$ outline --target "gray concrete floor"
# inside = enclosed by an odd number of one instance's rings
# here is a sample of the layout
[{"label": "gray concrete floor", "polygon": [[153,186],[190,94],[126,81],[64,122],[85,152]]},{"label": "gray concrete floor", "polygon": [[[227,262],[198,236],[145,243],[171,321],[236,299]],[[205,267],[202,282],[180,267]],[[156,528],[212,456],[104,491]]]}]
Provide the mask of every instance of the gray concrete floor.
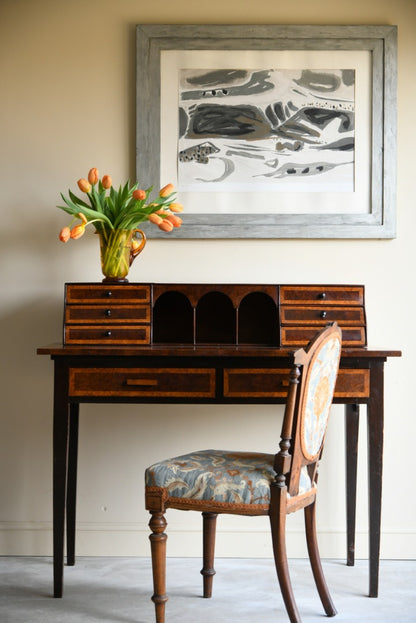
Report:
[{"label": "gray concrete floor", "polygon": [[[2,557],[0,561],[0,623],[154,623],[154,610],[150,598],[152,592],[151,565],[149,558],[79,558],[75,566],[64,568],[64,595],[62,599],[52,598],[52,559],[44,557]],[[168,595],[166,623],[288,623],[272,560],[217,559],[213,599],[201,599],[200,561],[196,559],[177,559],[168,559],[167,572]],[[380,561],[380,597],[367,598],[368,574],[368,561],[357,561],[355,567],[348,567],[341,561],[323,561],[324,570],[337,611],[336,623],[382,623],[387,622],[416,623],[416,561]],[[291,560],[290,566],[294,590],[303,623],[321,622],[326,618],[317,595],[307,560]]]}]

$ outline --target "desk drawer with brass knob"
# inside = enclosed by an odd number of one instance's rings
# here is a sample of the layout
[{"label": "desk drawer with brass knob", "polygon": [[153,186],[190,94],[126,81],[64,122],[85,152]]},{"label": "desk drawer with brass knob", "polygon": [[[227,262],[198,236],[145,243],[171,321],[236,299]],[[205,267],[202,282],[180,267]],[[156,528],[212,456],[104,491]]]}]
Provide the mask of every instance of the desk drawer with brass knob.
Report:
[{"label": "desk drawer with brass knob", "polygon": [[74,396],[108,396],[121,397],[190,398],[215,398],[215,369],[207,368],[108,368],[83,368],[71,368],[69,374],[69,395]]},{"label": "desk drawer with brass knob", "polygon": [[117,344],[127,344],[131,345],[138,344],[148,344],[150,341],[150,325],[122,325],[124,326],[109,324],[100,326],[78,325],[74,325],[66,324],[64,332],[65,344],[94,345]]},{"label": "desk drawer with brass knob", "polygon": [[[290,369],[251,369],[247,368],[241,369],[233,369],[229,368],[224,370],[224,398],[286,398],[288,390]],[[370,371],[366,369],[347,369],[341,368],[338,374],[334,397],[341,398],[353,396],[359,398],[365,398],[370,395],[369,390]]]},{"label": "desk drawer with brass knob", "polygon": [[151,320],[150,291],[150,286],[145,284],[129,284],[119,285],[95,284],[91,283],[81,284],[66,284],[65,297],[64,326],[64,344],[92,345],[109,344],[131,345],[136,344],[149,344],[151,335],[150,324]]},{"label": "desk drawer with brass knob", "polygon": [[99,324],[112,323],[133,323],[150,322],[150,309],[149,305],[115,305],[110,304],[106,305],[67,305],[65,309],[65,323],[88,324],[95,323]]},{"label": "desk drawer with brass knob", "polygon": [[313,325],[317,327],[323,326],[327,323],[336,321],[341,326],[365,326],[364,308],[358,306],[354,307],[322,306],[304,306],[282,305],[281,310],[281,321],[282,325]]},{"label": "desk drawer with brass knob", "polygon": [[76,283],[66,284],[65,298],[66,304],[106,304],[106,302],[118,302],[123,304],[142,303],[149,303],[150,299],[150,286],[145,284],[106,285],[98,283],[86,283],[80,284]]},{"label": "desk drawer with brass knob", "polygon": [[343,345],[353,347],[365,346],[367,342],[366,331],[366,321],[364,303],[364,286],[320,286],[280,286],[280,314],[281,346],[304,346],[311,340],[318,329],[325,326],[329,322],[337,322],[343,331]]},{"label": "desk drawer with brass knob", "polygon": [[317,285],[309,286],[283,285],[280,288],[280,303],[283,304],[341,305],[345,306],[358,305],[364,305],[364,290],[363,286],[321,286]]}]

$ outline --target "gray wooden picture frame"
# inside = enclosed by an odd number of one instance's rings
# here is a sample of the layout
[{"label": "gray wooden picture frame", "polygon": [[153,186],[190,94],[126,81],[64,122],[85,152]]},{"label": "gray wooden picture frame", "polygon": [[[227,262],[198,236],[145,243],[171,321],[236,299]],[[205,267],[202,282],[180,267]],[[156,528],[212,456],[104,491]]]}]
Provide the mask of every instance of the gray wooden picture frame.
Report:
[{"label": "gray wooden picture frame", "polygon": [[[232,218],[226,214],[182,214],[183,225],[170,233],[167,237],[196,239],[203,238],[223,239],[242,238],[380,238],[395,238],[397,62],[397,26],[312,26],[294,25],[290,26],[272,25],[138,25],[136,30],[137,54],[137,76],[136,99],[137,130],[136,155],[137,178],[144,187],[160,183],[161,126],[160,121],[160,58],[162,50],[366,50],[371,52],[372,85],[371,118],[371,196],[367,212],[356,214],[234,214]],[[167,236],[156,227],[145,226],[146,235],[154,238]]]}]

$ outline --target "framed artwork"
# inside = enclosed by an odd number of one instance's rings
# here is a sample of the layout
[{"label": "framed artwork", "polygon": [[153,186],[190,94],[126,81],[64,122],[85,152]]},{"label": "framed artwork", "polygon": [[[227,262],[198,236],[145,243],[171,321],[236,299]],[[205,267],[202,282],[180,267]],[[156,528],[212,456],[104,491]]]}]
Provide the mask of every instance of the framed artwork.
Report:
[{"label": "framed artwork", "polygon": [[[137,82],[136,99],[137,121],[137,179],[143,187],[158,186],[173,183],[184,206],[183,225],[168,236],[182,238],[393,238],[395,233],[397,44],[397,26],[155,25],[137,25]],[[163,237],[163,233],[155,227],[145,230],[150,237]]]}]

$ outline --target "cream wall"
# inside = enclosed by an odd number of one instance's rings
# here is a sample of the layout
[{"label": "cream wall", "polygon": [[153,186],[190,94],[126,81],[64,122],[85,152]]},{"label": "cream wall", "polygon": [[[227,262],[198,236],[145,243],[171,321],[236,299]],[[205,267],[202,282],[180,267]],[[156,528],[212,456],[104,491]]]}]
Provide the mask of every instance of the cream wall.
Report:
[{"label": "cream wall", "polygon": [[[382,556],[388,558],[416,557],[415,495],[409,495],[408,473],[412,473],[416,427],[415,405],[413,400],[415,333],[410,324],[416,303],[414,280],[415,241],[414,160],[416,87],[414,79],[416,4],[413,0],[298,1],[288,4],[274,0],[212,0],[208,4],[185,0],[99,0],[3,0],[0,7],[1,150],[0,307],[1,328],[0,545],[1,554],[37,555],[51,553],[51,485],[52,365],[48,358],[35,356],[36,347],[61,339],[63,282],[100,280],[97,240],[92,235],[63,247],[56,235],[67,219],[55,207],[62,192],[94,165],[120,183],[135,172],[135,23],[397,24],[399,29],[397,239],[384,241],[346,240],[151,241],[131,272],[132,281],[364,283],[366,287],[370,345],[403,350],[403,358],[389,361],[386,368],[386,422]],[[213,446],[247,449],[276,450],[282,410],[271,406],[108,406],[86,405],[82,407],[79,463],[78,554],[148,555],[147,515],[143,508],[143,472],[145,465],[173,453]],[[336,406],[332,418],[321,481],[318,522],[323,556],[345,556],[343,436],[343,410]],[[267,519],[222,518],[217,546],[219,555],[270,556]],[[199,518],[191,514],[170,512],[169,554],[199,555]],[[367,557],[367,533],[365,412],[363,408],[360,446],[357,556]],[[304,557],[301,516],[290,519],[289,554]]]}]

